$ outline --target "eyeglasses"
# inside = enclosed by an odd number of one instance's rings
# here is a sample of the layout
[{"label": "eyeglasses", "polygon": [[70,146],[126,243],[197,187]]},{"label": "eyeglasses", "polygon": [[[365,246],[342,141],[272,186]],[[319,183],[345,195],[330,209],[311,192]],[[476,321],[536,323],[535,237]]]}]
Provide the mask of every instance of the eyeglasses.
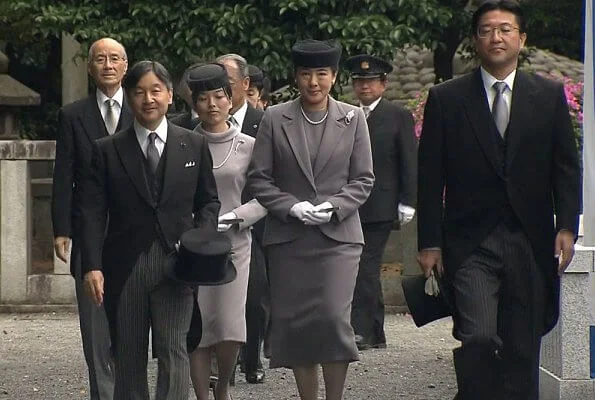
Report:
[{"label": "eyeglasses", "polygon": [[99,56],[95,57],[92,59],[93,63],[97,64],[98,65],[104,65],[108,61],[108,59],[111,64],[118,64],[126,61],[126,58],[116,55],[112,55],[108,57],[106,56]]},{"label": "eyeglasses", "polygon": [[515,30],[520,31],[520,28],[509,24],[504,24],[492,27],[488,26],[483,26],[478,28],[477,33],[477,37],[484,39],[490,37],[494,33],[492,32],[496,32],[502,37],[510,37]]}]

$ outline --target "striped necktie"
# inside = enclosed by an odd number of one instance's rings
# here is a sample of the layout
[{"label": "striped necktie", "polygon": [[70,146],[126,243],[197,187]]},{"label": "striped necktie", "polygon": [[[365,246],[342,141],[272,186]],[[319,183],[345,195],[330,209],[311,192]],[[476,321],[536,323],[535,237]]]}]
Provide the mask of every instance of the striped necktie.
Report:
[{"label": "striped necktie", "polygon": [[492,107],[492,114],[498,131],[502,137],[504,137],[509,121],[509,112],[508,107],[504,99],[504,93],[508,85],[504,82],[495,82],[493,86],[496,92],[496,95]]},{"label": "striped necktie", "polygon": [[149,164],[150,169],[153,174],[156,172],[160,157],[158,150],[155,144],[156,134],[155,132],[151,132],[148,137],[149,142],[147,148],[147,153],[146,157]]},{"label": "striped necktie", "polygon": [[117,126],[117,121],[115,108],[116,102],[112,99],[107,99],[105,102],[106,105],[105,122],[106,129],[109,135],[111,135],[115,133]]}]

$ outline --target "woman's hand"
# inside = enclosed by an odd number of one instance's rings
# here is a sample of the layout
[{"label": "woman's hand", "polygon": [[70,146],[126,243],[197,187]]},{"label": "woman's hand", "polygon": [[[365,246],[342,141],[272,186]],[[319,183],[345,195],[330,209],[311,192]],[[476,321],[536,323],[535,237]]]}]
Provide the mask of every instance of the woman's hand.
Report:
[{"label": "woman's hand", "polygon": [[218,224],[217,231],[220,232],[226,232],[231,228],[233,224],[230,224],[222,223],[222,221],[237,219],[237,215],[233,212],[229,212],[222,215],[218,218]]},{"label": "woman's hand", "polygon": [[325,202],[313,207],[312,211],[306,212],[304,224],[309,225],[319,225],[327,223],[331,220],[333,213],[334,209],[333,205],[329,202]]}]

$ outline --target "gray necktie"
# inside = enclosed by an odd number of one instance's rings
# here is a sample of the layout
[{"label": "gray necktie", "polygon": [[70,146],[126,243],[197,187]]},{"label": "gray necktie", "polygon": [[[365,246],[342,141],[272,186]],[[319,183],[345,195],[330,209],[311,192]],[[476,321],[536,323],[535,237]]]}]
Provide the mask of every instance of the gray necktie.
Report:
[{"label": "gray necktie", "polygon": [[239,128],[240,127],[238,121],[232,116],[234,115],[230,115],[228,119],[231,124],[237,128]]},{"label": "gray necktie", "polygon": [[115,101],[112,99],[107,99],[105,102],[107,109],[105,116],[105,123],[106,129],[109,135],[115,133],[117,126],[117,121],[115,109]]},{"label": "gray necktie", "polygon": [[147,153],[146,157],[149,164],[150,169],[153,174],[155,173],[160,159],[160,156],[157,148],[155,144],[156,134],[155,132],[151,132],[148,137],[149,141],[147,148]]},{"label": "gray necktie", "polygon": [[507,128],[509,120],[509,112],[508,107],[504,99],[504,93],[508,85],[504,82],[496,82],[492,85],[496,91],[496,95],[492,107],[492,114],[497,128],[501,136],[504,137],[505,132]]},{"label": "gray necktie", "polygon": [[371,111],[369,106],[362,106],[362,109],[365,115],[366,119],[367,119]]}]

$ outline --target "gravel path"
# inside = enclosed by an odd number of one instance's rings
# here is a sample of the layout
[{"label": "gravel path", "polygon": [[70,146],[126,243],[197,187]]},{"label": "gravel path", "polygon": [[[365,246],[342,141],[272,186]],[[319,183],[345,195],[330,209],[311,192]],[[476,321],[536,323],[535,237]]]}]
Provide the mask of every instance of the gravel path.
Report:
[{"label": "gravel path", "polygon": [[[58,400],[87,399],[87,380],[80,339],[76,314],[63,312],[44,314],[0,314],[0,399],[20,400],[53,399]],[[387,315],[386,324],[388,348],[380,350],[373,349],[360,353],[360,361],[350,365],[344,400],[375,399],[442,400],[451,399],[456,391],[455,377],[452,365],[452,350],[458,344],[451,336],[451,322],[447,318],[420,329],[415,327],[410,317],[405,315]],[[232,391],[235,400],[257,399],[262,400],[299,399],[291,370],[275,369],[266,371],[266,383],[258,385],[250,385],[245,382],[243,375],[238,372],[236,384]],[[155,381],[156,363],[152,359],[149,366],[151,386]],[[322,390],[318,399],[325,399]],[[192,389],[190,399],[195,399]]]}]

